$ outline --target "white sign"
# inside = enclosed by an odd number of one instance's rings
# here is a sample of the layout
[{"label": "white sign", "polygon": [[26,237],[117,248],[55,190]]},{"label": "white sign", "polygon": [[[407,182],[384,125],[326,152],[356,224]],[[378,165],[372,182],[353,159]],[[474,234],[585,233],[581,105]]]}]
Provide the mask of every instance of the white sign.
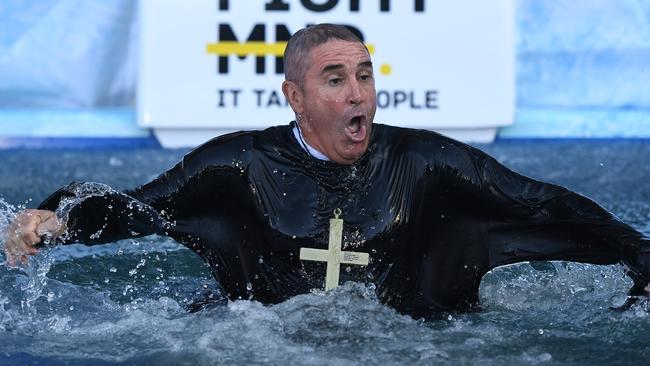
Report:
[{"label": "white sign", "polygon": [[[327,22],[346,25],[360,34],[370,50],[375,70],[378,108],[375,121],[401,126],[443,130],[477,129],[494,131],[495,127],[512,124],[514,111],[514,6],[512,0],[475,1],[471,0],[262,0],[255,1],[201,0],[185,1],[167,0],[141,0],[141,50],[138,99],[139,125],[178,134],[180,129],[198,134],[199,139],[206,140],[218,130],[256,129],[289,122],[294,117],[280,89],[284,76],[281,56],[290,34],[310,24]],[[197,143],[189,140],[175,145]]]}]

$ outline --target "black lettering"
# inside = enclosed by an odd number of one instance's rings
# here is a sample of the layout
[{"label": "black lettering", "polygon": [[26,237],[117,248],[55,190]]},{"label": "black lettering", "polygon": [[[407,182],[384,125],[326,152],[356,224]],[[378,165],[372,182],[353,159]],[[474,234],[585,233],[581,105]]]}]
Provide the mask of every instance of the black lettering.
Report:
[{"label": "black lettering", "polygon": [[419,105],[415,104],[415,96],[413,91],[410,91],[409,94],[410,103],[410,107],[413,109],[421,109],[422,107],[422,105]]},{"label": "black lettering", "polygon": [[223,107],[227,107],[228,105],[227,101],[230,96],[232,103],[230,104],[234,107],[238,107],[238,96],[242,89],[217,89],[218,97],[218,102],[217,106],[221,108]]},{"label": "black lettering", "polygon": [[261,108],[262,102],[261,103],[262,93],[265,91],[262,89],[253,89],[253,91],[256,95],[256,106]]},{"label": "black lettering", "polygon": [[407,96],[405,92],[401,91],[395,91],[394,94],[394,107],[396,108],[407,100]]},{"label": "black lettering", "polygon": [[281,103],[278,94],[275,90],[272,90],[267,103],[267,107],[269,107],[272,105],[281,106]]},{"label": "black lettering", "polygon": [[318,12],[323,12],[328,11],[335,7],[338,3],[338,0],[328,0],[323,4],[322,5],[316,4],[311,0],[301,0],[302,5],[307,9],[311,11]]},{"label": "black lettering", "polygon": [[424,12],[424,0],[415,0],[415,12]]},{"label": "black lettering", "polygon": [[236,107],[238,106],[238,96],[241,91],[241,89],[232,89],[230,90],[233,95],[233,106]]},{"label": "black lettering", "polygon": [[425,94],[425,105],[427,109],[437,109],[438,107],[438,91],[434,90],[427,90]]},{"label": "black lettering", "polygon": [[377,94],[377,106],[380,108],[387,108],[390,104],[390,96],[388,92],[384,91],[379,91]]},{"label": "black lettering", "polygon": [[218,9],[221,11],[228,11],[229,9],[229,1],[227,0],[219,0],[219,2]]},{"label": "black lettering", "polygon": [[225,90],[221,89],[219,89],[218,92],[219,98],[219,102],[217,106],[220,107],[224,107],[225,105],[224,98]]},{"label": "black lettering", "polygon": [[[285,42],[289,40],[291,36],[290,32],[286,26],[282,24],[278,24],[276,27],[276,42]],[[284,70],[283,57],[275,56],[275,70],[276,74],[283,74]]]},{"label": "black lettering", "polygon": [[[229,24],[219,24],[218,29],[218,41],[233,41],[238,42],[238,40]],[[247,40],[248,41],[265,41],[265,24],[255,24]],[[228,56],[218,56],[218,74],[227,74],[229,71],[229,67]],[[256,65],[255,72],[258,74],[265,74],[265,57],[261,56],[256,57]],[[245,59],[248,56],[237,56],[241,60]]]},{"label": "black lettering", "polygon": [[288,11],[289,9],[289,4],[288,4],[281,0],[272,0],[272,1],[266,4],[265,5],[265,10],[268,11]]},{"label": "black lettering", "polygon": [[[390,0],[381,0],[380,3],[380,11],[383,12],[388,12],[390,9]],[[351,0],[350,3],[350,11],[357,12],[359,11],[359,5],[360,1],[358,0]]]}]

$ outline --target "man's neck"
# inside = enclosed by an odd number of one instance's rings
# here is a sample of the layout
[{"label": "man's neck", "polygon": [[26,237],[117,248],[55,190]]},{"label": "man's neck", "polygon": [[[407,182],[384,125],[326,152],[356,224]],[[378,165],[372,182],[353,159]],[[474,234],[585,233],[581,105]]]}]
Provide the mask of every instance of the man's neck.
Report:
[{"label": "man's neck", "polygon": [[327,161],[331,160],[324,154],[319,151],[315,148],[308,144],[305,140],[301,130],[297,122],[293,127],[293,133],[299,145],[312,156],[320,160]]}]

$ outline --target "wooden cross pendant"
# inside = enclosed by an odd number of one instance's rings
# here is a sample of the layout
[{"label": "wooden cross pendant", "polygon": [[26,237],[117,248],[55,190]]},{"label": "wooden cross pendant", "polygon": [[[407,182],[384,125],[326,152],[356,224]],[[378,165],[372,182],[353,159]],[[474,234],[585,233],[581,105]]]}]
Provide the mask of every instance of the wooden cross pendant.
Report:
[{"label": "wooden cross pendant", "polygon": [[339,280],[340,264],[360,265],[365,266],[369,263],[369,253],[341,251],[342,234],[343,230],[343,220],[339,218],[341,214],[341,209],[334,209],[334,218],[330,219],[329,244],[327,250],[311,248],[300,248],[300,259],[314,261],[327,262],[325,290],[328,291],[338,286]]}]

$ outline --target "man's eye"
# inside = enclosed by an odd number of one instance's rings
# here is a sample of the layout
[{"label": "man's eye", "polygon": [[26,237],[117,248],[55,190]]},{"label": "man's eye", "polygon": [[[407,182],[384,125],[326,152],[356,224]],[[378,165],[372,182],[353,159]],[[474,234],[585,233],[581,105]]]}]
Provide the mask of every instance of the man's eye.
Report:
[{"label": "man's eye", "polygon": [[372,79],[372,74],[361,74],[359,77],[360,80],[365,81]]},{"label": "man's eye", "polygon": [[329,80],[329,84],[333,86],[338,85],[342,83],[342,79],[340,78],[333,78]]}]

